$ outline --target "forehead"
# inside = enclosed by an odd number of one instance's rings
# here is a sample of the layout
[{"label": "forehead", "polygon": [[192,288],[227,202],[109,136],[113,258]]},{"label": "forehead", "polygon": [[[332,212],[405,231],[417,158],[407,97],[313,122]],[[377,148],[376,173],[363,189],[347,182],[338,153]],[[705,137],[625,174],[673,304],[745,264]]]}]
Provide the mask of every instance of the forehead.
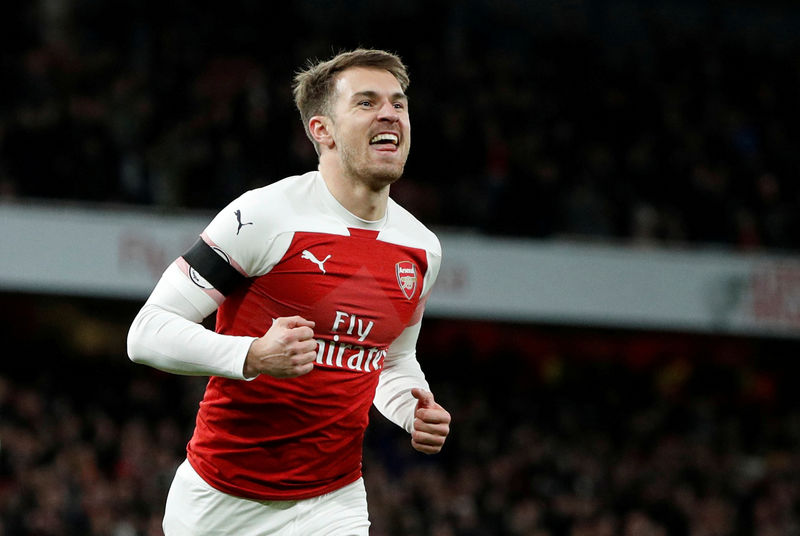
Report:
[{"label": "forehead", "polygon": [[395,77],[387,70],[375,68],[352,67],[345,70],[338,74],[335,85],[336,95],[337,99],[347,99],[356,94],[367,92],[390,95],[397,94],[403,94],[401,86]]}]

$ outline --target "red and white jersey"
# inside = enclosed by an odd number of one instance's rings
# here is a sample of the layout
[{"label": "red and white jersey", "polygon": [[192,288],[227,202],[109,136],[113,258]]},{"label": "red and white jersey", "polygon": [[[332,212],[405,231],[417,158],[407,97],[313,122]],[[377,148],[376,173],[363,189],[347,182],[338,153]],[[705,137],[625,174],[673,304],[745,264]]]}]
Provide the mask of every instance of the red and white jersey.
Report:
[{"label": "red and white jersey", "polygon": [[268,330],[274,318],[298,315],[315,322],[317,357],[313,371],[297,378],[277,379],[263,374],[251,381],[211,376],[198,412],[194,434],[187,448],[188,459],[197,472],[214,487],[234,495],[263,500],[301,499],[324,494],[354,481],[361,476],[362,442],[378,381],[392,343],[421,319],[424,304],[438,272],[442,252],[437,237],[391,199],[384,219],[373,223],[357,219],[334,199],[318,172],[312,172],[248,192],[220,212],[204,231],[201,238],[244,277],[222,296],[190,260],[181,260],[182,270],[219,302],[216,331],[221,334],[260,337]]}]

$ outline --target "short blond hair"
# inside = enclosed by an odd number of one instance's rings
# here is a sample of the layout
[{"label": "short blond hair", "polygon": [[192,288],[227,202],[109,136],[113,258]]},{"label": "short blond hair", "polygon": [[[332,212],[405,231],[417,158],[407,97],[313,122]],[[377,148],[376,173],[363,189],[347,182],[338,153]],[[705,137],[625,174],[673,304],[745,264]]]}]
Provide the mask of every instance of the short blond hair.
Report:
[{"label": "short blond hair", "polygon": [[358,67],[388,70],[396,79],[405,93],[410,81],[406,66],[396,54],[380,50],[362,48],[340,53],[331,59],[326,61],[309,62],[306,68],[298,72],[294,77],[293,92],[295,104],[300,114],[306,134],[312,142],[319,155],[319,146],[313,138],[309,129],[309,121],[311,117],[318,115],[330,115],[330,106],[334,95],[336,78],[339,73],[349,68]]}]

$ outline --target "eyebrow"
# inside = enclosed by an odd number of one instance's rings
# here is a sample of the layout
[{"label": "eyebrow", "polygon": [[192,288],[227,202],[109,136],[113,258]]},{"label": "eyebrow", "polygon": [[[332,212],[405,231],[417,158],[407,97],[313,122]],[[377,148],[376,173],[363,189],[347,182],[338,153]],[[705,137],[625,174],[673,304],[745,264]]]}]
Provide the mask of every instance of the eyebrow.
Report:
[{"label": "eyebrow", "polygon": [[[352,100],[356,100],[359,98],[365,98],[375,99],[380,96],[377,92],[370,90],[356,92],[352,97]],[[399,100],[403,100],[407,102],[408,98],[406,94],[402,92],[394,92],[389,98],[394,101]]]}]

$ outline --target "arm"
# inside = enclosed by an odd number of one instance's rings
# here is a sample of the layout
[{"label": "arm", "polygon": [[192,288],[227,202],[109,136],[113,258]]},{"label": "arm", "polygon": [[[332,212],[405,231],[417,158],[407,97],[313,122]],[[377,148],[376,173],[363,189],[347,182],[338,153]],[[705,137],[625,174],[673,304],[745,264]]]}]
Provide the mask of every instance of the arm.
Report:
[{"label": "arm", "polygon": [[374,403],[377,409],[390,420],[402,427],[412,435],[412,447],[421,452],[430,454],[440,452],[448,434],[451,416],[443,407],[436,403],[416,357],[416,342],[420,329],[421,321],[405,329],[390,347],[384,362],[375,396]]},{"label": "arm", "polygon": [[153,291],[150,297],[134,319],[128,334],[128,354],[132,361],[172,373],[190,375],[213,375],[239,379],[250,379],[262,373],[280,377],[292,377],[307,373],[314,367],[316,343],[313,339],[313,323],[298,317],[276,319],[268,331],[260,338],[217,334],[199,323],[217,308],[217,302],[187,277],[175,263],[167,269]]},{"label": "arm", "polygon": [[133,362],[144,364],[172,373],[190,375],[215,375],[243,379],[243,366],[246,355],[254,338],[220,335],[203,327],[200,322],[216,309],[216,302],[197,287],[173,264],[164,273],[146,302],[135,318],[128,333],[128,355]]},{"label": "arm", "polygon": [[414,412],[417,401],[411,393],[412,388],[430,389],[422,370],[417,360],[415,347],[421,324],[419,321],[415,325],[407,327],[388,349],[380,375],[374,401],[375,407],[387,418],[410,433],[413,431]]},{"label": "arm", "polygon": [[[266,274],[287,247],[292,235],[267,234],[273,223],[267,216],[272,212],[263,210],[263,206],[272,204],[273,200],[248,191],[219,212],[192,247],[165,271],[149,298],[132,323],[128,336],[128,354],[132,361],[177,374],[198,375],[214,375],[239,379],[249,379],[261,373],[282,377],[296,376],[308,372],[315,357],[312,323],[298,317],[276,319],[264,335],[260,338],[218,334],[199,324],[216,309],[230,293],[247,284],[250,274]],[[252,224],[243,229],[238,225],[243,210]]]}]

